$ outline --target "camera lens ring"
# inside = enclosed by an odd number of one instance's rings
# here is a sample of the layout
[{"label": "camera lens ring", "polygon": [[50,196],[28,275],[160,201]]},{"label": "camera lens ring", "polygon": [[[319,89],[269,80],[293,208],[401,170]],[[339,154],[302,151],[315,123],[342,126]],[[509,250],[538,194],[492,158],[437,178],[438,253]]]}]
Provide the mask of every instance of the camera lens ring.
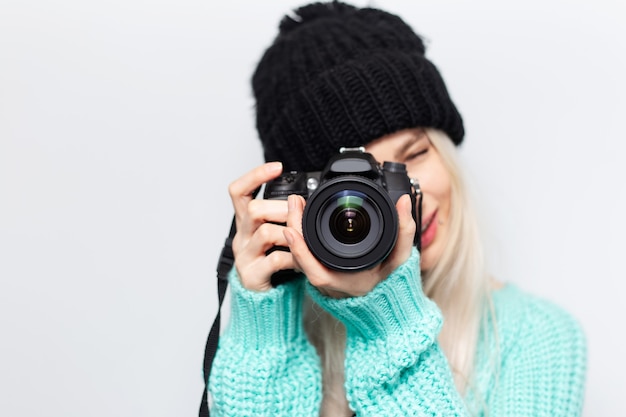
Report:
[{"label": "camera lens ring", "polygon": [[[322,264],[332,269],[344,271],[353,271],[367,269],[372,267],[386,258],[395,245],[398,233],[398,218],[394,203],[388,193],[381,185],[366,178],[354,175],[344,175],[324,182],[308,200],[303,215],[303,235],[310,250]],[[342,246],[338,240],[328,239],[332,235],[328,226],[329,211],[332,207],[333,198],[343,193],[349,195],[363,195],[366,209],[372,222],[368,236],[370,240],[362,244],[350,247],[349,250]]]}]

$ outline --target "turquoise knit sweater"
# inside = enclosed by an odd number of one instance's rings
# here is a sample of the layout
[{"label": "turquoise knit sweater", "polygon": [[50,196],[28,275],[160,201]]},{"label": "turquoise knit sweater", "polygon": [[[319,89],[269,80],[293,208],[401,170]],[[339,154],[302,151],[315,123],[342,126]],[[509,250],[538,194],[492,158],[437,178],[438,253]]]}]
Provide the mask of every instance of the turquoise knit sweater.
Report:
[{"label": "turquoise knit sweater", "polygon": [[302,302],[305,291],[321,306],[346,325],[345,390],[350,407],[359,416],[493,416],[540,417],[579,416],[582,408],[586,362],[586,342],[580,326],[570,315],[549,302],[529,296],[511,284],[493,292],[497,332],[492,323],[486,326],[477,348],[474,382],[463,399],[456,389],[448,363],[437,341],[443,317],[437,306],[423,294],[416,266],[419,261],[417,250],[409,259],[365,296],[342,299],[326,298],[302,278],[263,293],[244,290],[235,271],[231,271],[231,321],[220,340],[209,383],[209,390],[213,399],[212,416],[318,416],[322,397],[320,361],[315,349],[308,341],[302,325]]}]

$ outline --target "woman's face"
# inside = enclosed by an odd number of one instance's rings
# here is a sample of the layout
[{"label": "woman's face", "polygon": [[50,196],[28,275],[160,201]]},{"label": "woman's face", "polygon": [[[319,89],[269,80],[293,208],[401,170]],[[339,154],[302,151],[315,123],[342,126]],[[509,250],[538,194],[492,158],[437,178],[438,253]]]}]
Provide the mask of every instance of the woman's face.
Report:
[{"label": "woman's face", "polygon": [[418,128],[403,130],[383,137],[373,141],[366,146],[366,151],[372,154],[380,164],[386,161],[400,162],[406,164],[409,177],[417,179],[423,194],[422,207],[421,260],[421,269],[426,271],[431,269],[439,260],[443,251],[449,229],[449,221],[451,190],[450,175],[437,151],[423,130]]}]

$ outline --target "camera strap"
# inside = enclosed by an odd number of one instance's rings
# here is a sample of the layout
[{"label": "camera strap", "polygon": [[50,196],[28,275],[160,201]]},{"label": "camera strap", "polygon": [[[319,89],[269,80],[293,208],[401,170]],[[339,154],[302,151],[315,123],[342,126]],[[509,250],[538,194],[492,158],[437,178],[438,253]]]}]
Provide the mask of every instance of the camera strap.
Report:
[{"label": "camera strap", "polygon": [[203,366],[204,388],[199,413],[199,417],[209,417],[210,413],[208,403],[208,383],[213,361],[217,350],[221,323],[221,309],[225,296],[228,284],[227,276],[234,263],[234,257],[232,249],[232,240],[236,231],[235,218],[233,217],[229,234],[226,239],[220,255],[217,268],[218,306],[217,314],[209,333],[205,349],[204,362]]},{"label": "camera strap", "polygon": [[421,237],[422,215],[422,206],[423,194],[420,187],[418,182],[416,180],[414,184],[416,199],[415,205],[417,206],[417,215],[414,210],[413,214],[414,216],[414,220],[416,223],[416,231],[414,239],[414,244],[421,255]]}]

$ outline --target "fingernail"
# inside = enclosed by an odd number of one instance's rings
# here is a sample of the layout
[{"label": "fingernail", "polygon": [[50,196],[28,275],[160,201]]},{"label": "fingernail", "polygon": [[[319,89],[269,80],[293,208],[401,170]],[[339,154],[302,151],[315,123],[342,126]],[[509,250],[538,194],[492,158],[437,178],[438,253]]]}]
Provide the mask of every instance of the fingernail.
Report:
[{"label": "fingernail", "polygon": [[271,162],[266,164],[265,168],[268,173],[274,173],[278,172],[282,170],[282,163],[279,161],[275,161],[277,162]]}]

